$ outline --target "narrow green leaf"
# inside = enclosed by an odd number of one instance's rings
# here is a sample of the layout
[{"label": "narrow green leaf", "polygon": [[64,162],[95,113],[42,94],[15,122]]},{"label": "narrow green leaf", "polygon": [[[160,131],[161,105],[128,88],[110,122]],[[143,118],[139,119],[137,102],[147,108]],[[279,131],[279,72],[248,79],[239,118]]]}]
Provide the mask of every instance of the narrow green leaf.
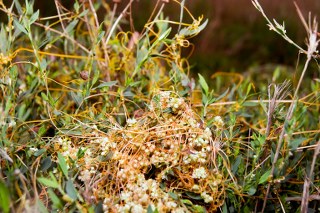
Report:
[{"label": "narrow green leaf", "polygon": [[57,188],[59,188],[59,183],[55,180],[50,179],[42,177],[37,178],[37,180],[42,184],[48,187]]},{"label": "narrow green leaf", "polygon": [[47,102],[49,102],[49,100],[46,94],[42,92],[41,91],[41,95],[42,99],[46,101]]},{"label": "narrow green leaf", "polygon": [[186,192],[186,195],[192,199],[197,200],[202,200],[203,199],[199,194],[191,192]]},{"label": "narrow green leaf", "polygon": [[37,210],[38,209],[40,213],[49,213],[48,209],[47,209],[41,200],[37,198],[36,202],[37,206]]},{"label": "narrow green leaf", "polygon": [[107,87],[111,87],[117,84],[119,82],[117,81],[110,81],[108,82],[104,82],[98,85],[98,86],[92,89],[95,89],[93,90],[102,88]]},{"label": "narrow green leaf", "polygon": [[83,100],[83,98],[79,95],[74,92],[70,92],[71,96],[73,100],[73,102],[74,100],[78,107],[79,106],[80,106]]},{"label": "narrow green leaf", "polygon": [[25,34],[29,34],[28,33],[25,27],[21,25],[18,21],[14,20],[14,23],[15,27]]},{"label": "narrow green leaf", "polygon": [[30,25],[34,23],[39,17],[39,10],[37,10],[31,17],[29,21],[30,23]]},{"label": "narrow green leaf", "polygon": [[271,169],[269,170],[263,174],[260,178],[258,183],[260,184],[265,183],[268,179],[271,173]]},{"label": "narrow green leaf", "polygon": [[179,24],[180,22],[178,29],[178,31],[180,31],[182,20],[183,22],[183,18],[185,7],[184,9],[185,1],[186,0],[182,0],[180,3],[180,15]]},{"label": "narrow green leaf", "polygon": [[78,193],[71,179],[69,179],[66,184],[66,191],[70,198],[74,199],[72,200],[77,200]]},{"label": "narrow green leaf", "polygon": [[190,200],[186,199],[183,199],[181,200],[183,204],[184,203],[186,205],[192,206],[193,204]]},{"label": "narrow green leaf", "polygon": [[0,179],[0,208],[4,213],[8,213],[10,209],[10,193],[4,182],[3,183]]},{"label": "narrow green leaf", "polygon": [[160,41],[164,39],[170,34],[171,30],[171,28],[167,29],[163,34],[161,34],[157,40]]},{"label": "narrow green leaf", "polygon": [[40,170],[44,172],[47,171],[48,167],[49,169],[52,164],[51,157],[49,156],[41,160],[41,163]]},{"label": "narrow green leaf", "polygon": [[41,125],[41,126],[38,131],[38,134],[41,138],[47,131],[46,125]]},{"label": "narrow green leaf", "polygon": [[250,83],[247,88],[246,95],[247,96],[248,96],[252,88],[252,84]]},{"label": "narrow green leaf", "polygon": [[18,14],[23,14],[23,10],[19,1],[20,0],[14,0],[15,6],[16,10],[17,8]]},{"label": "narrow green leaf", "polygon": [[173,192],[169,191],[171,192],[168,192],[169,195],[172,199],[177,200],[178,200],[179,196],[178,198],[178,195]]},{"label": "narrow green leaf", "polygon": [[194,205],[193,208],[193,212],[198,213],[206,213],[207,212],[205,208],[202,206],[198,205]]},{"label": "narrow green leaf", "polygon": [[40,156],[47,151],[46,150],[46,149],[43,148],[38,150],[34,153],[35,158],[36,157]]},{"label": "narrow green leaf", "polygon": [[48,65],[46,60],[44,59],[42,59],[40,64],[40,68],[42,71],[46,70],[47,66]]},{"label": "narrow green leaf", "polygon": [[222,208],[222,213],[228,213],[228,210],[226,202],[225,202]]},{"label": "narrow green leaf", "polygon": [[65,176],[67,179],[68,177],[68,171],[67,164],[64,157],[59,153],[58,154],[58,160],[59,166],[61,170]]},{"label": "narrow green leaf", "polygon": [[153,213],[154,212],[150,204],[149,206],[148,204],[147,213]]},{"label": "narrow green leaf", "polygon": [[82,11],[79,15],[78,17],[80,18],[81,17],[85,16],[89,11],[87,8],[86,10]]},{"label": "narrow green leaf", "polygon": [[80,6],[78,2],[79,1],[75,1],[74,6],[73,4],[74,9],[78,15],[80,7]]},{"label": "narrow green leaf", "polygon": [[255,194],[256,192],[256,188],[254,186],[250,186],[250,187],[247,191],[248,195],[252,195],[251,196]]},{"label": "narrow green leaf", "polygon": [[208,23],[208,19],[206,19],[206,21],[198,27],[193,29],[194,28],[187,27],[183,28],[179,31],[179,35],[181,35],[185,37],[193,36],[197,34],[205,28]]},{"label": "narrow green leaf", "polygon": [[299,138],[294,139],[289,142],[289,146],[292,150],[296,150],[300,145],[302,142],[306,140],[307,139],[303,137],[299,137]]},{"label": "narrow green leaf", "polygon": [[218,97],[217,97],[215,101],[218,101],[225,97],[228,93],[229,91],[229,87],[225,92]]},{"label": "narrow green leaf", "polygon": [[63,207],[63,205],[61,201],[58,196],[54,193],[52,189],[49,189],[48,192],[50,198],[53,204],[53,208],[54,207],[57,209],[62,209]]},{"label": "narrow green leaf", "polygon": [[202,89],[205,93],[207,96],[208,94],[209,88],[207,83],[201,74],[198,74],[199,78],[199,82]]},{"label": "narrow green leaf", "polygon": [[70,33],[75,27],[77,24],[79,20],[77,19],[74,20],[67,26],[65,30],[66,30],[66,33]]}]

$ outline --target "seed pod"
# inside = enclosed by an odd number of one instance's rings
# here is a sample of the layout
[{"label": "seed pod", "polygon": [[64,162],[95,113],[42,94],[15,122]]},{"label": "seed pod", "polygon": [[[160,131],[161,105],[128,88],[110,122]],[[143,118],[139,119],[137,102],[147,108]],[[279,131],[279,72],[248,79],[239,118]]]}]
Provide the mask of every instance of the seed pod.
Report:
[{"label": "seed pod", "polygon": [[88,80],[89,79],[89,75],[88,71],[81,71],[80,73],[80,77],[84,80]]}]

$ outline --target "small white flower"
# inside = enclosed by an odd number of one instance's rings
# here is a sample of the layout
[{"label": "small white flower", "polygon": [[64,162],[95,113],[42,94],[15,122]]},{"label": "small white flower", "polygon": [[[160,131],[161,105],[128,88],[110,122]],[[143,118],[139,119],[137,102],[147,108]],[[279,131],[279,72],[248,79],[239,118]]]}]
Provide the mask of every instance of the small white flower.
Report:
[{"label": "small white flower", "polygon": [[32,147],[28,149],[33,152],[39,151],[38,150],[38,148],[37,148]]},{"label": "small white flower", "polygon": [[184,208],[180,207],[181,208],[177,208],[172,211],[172,213],[183,213],[187,212]]},{"label": "small white flower", "polygon": [[170,201],[166,203],[166,206],[169,208],[173,208],[177,207],[177,204],[174,202]]},{"label": "small white flower", "polygon": [[12,127],[16,125],[16,122],[13,120],[12,119],[9,123],[9,127]]},{"label": "small white flower", "polygon": [[200,189],[199,185],[195,185],[197,184],[193,185],[192,190],[199,190]]},{"label": "small white flower", "polygon": [[132,192],[121,192],[120,197],[120,199],[127,202],[131,199],[132,195]]},{"label": "small white flower", "polygon": [[207,177],[207,175],[206,170],[202,167],[198,168],[193,171],[192,177],[195,178],[199,179],[203,178],[203,179]]},{"label": "small white flower", "polygon": [[219,128],[224,126],[224,122],[220,116],[215,116],[214,119],[214,121],[213,121],[216,126],[219,127]]},{"label": "small white flower", "polygon": [[134,213],[139,213],[144,212],[144,208],[139,204],[134,204],[131,209],[131,212]]},{"label": "small white flower", "polygon": [[202,194],[201,192],[201,197],[204,199],[205,203],[208,203],[213,201],[213,198],[209,195],[205,193],[207,192],[203,192]]},{"label": "small white flower", "polygon": [[130,119],[132,118],[130,118],[126,120],[128,121],[127,122],[128,126],[132,126],[138,121],[134,118]]}]

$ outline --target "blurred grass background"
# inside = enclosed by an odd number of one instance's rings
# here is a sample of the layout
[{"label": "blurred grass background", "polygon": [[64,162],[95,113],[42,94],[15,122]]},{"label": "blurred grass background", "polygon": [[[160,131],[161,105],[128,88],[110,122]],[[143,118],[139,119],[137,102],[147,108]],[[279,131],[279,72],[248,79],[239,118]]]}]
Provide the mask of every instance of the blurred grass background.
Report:
[{"label": "blurred grass background", "polygon": [[[191,12],[196,17],[202,15],[210,20],[208,25],[204,31],[192,40],[195,46],[193,55],[189,60],[193,68],[193,73],[201,73],[208,77],[216,71],[233,71],[242,73],[247,71],[253,67],[263,67],[259,71],[268,72],[273,72],[276,65],[283,65],[289,68],[294,68],[298,58],[298,54],[296,49],[274,33],[269,31],[265,21],[252,4],[250,0],[186,0],[185,3]],[[269,17],[277,19],[280,23],[284,20],[289,36],[299,44],[303,44],[305,39],[306,33],[298,17],[292,0],[260,0],[261,4]],[[132,11],[132,16],[135,30],[140,31],[148,19],[158,0],[139,0],[133,2]],[[41,10],[40,16],[52,16],[57,14],[54,0],[35,0],[35,8]],[[320,1],[316,0],[295,0],[306,18],[309,11],[315,15],[320,12]],[[165,15],[170,17],[171,20],[179,20],[180,6],[171,0],[165,8]],[[59,0],[62,5],[68,9],[72,8],[74,0]],[[117,10],[119,15],[129,0],[122,0]],[[114,1],[108,0],[106,2],[112,7]],[[128,23],[124,27],[132,30],[132,26]],[[5,0],[5,4],[10,4],[11,0]],[[104,17],[104,14],[100,14],[100,18]],[[189,50],[184,52],[188,54]],[[263,66],[267,64],[272,66]]]}]

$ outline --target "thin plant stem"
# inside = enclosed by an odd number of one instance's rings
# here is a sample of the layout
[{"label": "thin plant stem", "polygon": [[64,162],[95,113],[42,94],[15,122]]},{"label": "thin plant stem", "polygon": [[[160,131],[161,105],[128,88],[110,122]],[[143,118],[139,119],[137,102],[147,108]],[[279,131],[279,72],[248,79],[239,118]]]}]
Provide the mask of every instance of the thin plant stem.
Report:
[{"label": "thin plant stem", "polygon": [[[271,172],[270,173],[271,177],[273,177],[275,168],[280,152],[284,138],[287,126],[292,117],[294,110],[298,100],[298,92],[300,88],[302,80],[303,79],[307,69],[312,56],[310,55],[308,55],[307,59],[304,66],[303,71],[300,77],[299,82],[295,91],[294,95],[294,99],[295,101],[291,103],[287,114],[286,117],[284,125],[281,132],[274,157],[272,164]],[[267,200],[269,193],[271,185],[271,182],[269,182],[266,192],[262,209],[262,212],[264,212],[266,206]]]}]

